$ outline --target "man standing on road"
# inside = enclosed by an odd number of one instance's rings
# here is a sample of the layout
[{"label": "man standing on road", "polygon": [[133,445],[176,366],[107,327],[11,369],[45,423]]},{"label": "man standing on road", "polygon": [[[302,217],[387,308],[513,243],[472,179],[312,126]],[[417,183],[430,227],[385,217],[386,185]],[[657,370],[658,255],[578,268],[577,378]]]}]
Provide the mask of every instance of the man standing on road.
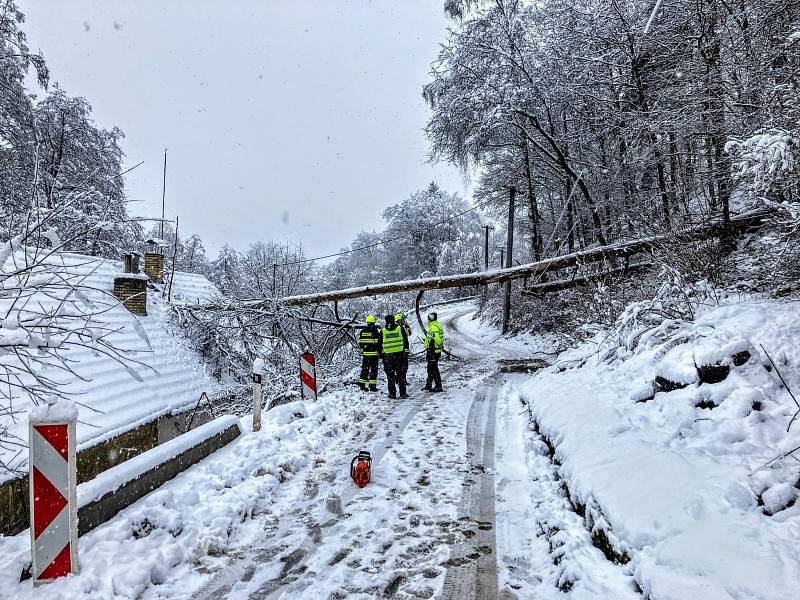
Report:
[{"label": "man standing on road", "polygon": [[443,350],[443,328],[439,322],[437,313],[433,312],[428,315],[428,330],[424,342],[424,346],[426,350],[427,374],[427,381],[423,390],[434,392],[443,392],[442,382],[438,364]]},{"label": "man standing on road", "polygon": [[411,333],[411,329],[407,322],[403,312],[398,312],[395,316],[395,321],[401,329],[405,331],[407,343],[406,343],[399,375],[401,376],[404,384],[407,388],[407,374],[409,366],[410,347]]},{"label": "man standing on road", "polygon": [[400,398],[408,398],[404,376],[400,374],[408,342],[405,330],[395,323],[395,315],[385,315],[386,326],[381,331],[379,352],[383,360],[384,368],[387,376],[388,390],[388,396],[392,399],[396,398],[397,387],[399,386]]},{"label": "man standing on road", "polygon": [[359,345],[362,356],[362,364],[359,382],[359,386],[362,390],[366,390],[368,385],[369,391],[377,391],[377,377],[379,357],[379,345],[380,331],[376,325],[377,318],[373,315],[366,316],[366,326],[361,332],[359,336]]}]

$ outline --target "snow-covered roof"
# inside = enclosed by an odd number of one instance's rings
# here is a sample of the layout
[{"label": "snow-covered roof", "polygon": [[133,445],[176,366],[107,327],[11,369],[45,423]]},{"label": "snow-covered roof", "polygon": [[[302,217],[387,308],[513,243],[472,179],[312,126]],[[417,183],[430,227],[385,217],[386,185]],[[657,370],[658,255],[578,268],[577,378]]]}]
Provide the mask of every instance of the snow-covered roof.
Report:
[{"label": "snow-covered roof", "polygon": [[191,273],[176,271],[173,277],[171,295],[171,299],[172,303],[189,304],[205,303],[220,299],[221,294],[217,287],[202,275]]},{"label": "snow-covered roof", "polygon": [[[156,293],[148,293],[147,316],[134,316],[111,295],[115,277],[123,274],[122,262],[59,252],[47,258],[46,262],[68,284],[81,283],[80,291],[74,294],[71,309],[95,315],[92,321],[115,331],[108,338],[127,360],[120,362],[104,354],[89,340],[85,346],[71,347],[62,353],[75,373],[66,373],[50,367],[50,376],[62,382],[60,389],[79,404],[78,448],[90,446],[132,428],[157,416],[195,403],[203,392],[213,392],[218,385],[205,371],[202,361],[171,323],[169,305]],[[34,406],[32,399],[24,395],[14,400],[15,418],[0,412],[0,428],[7,426],[9,432],[27,442],[27,414]],[[213,287],[204,277],[181,274],[179,289],[188,296]],[[56,308],[69,289],[69,285],[62,285],[38,298],[46,309]],[[22,250],[10,254],[0,267],[0,273],[9,273],[12,261],[24,264]],[[0,447],[0,460],[10,461],[16,452]],[[0,320],[5,316],[10,300],[0,296]],[[23,467],[28,456],[26,450],[12,461],[16,467]],[[12,353],[0,354],[0,361],[7,364],[17,360]],[[12,476],[6,471],[0,470],[0,482]],[[2,286],[9,288],[9,279]]]}]

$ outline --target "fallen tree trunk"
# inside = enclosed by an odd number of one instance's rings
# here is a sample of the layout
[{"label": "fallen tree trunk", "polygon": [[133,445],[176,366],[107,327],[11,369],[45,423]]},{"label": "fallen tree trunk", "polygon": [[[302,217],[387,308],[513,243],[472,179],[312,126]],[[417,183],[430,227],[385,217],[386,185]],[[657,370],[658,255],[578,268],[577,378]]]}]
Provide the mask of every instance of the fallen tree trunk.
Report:
[{"label": "fallen tree trunk", "polygon": [[591,274],[570,279],[557,280],[529,286],[522,289],[522,295],[540,296],[544,294],[587,285],[593,282],[598,281],[610,276],[623,275],[648,269],[652,267],[652,263],[644,262],[621,267],[610,269],[600,273]]},{"label": "fallen tree trunk", "polygon": [[[699,225],[668,233],[591,249],[508,268],[489,271],[393,282],[282,298],[278,302],[288,306],[300,306],[394,293],[463,287],[480,286],[534,276],[578,265],[612,259],[629,257],[639,253],[652,250],[666,243],[685,243],[724,235],[730,232],[720,221],[704,225]],[[743,231],[760,225],[766,215],[762,213],[742,215],[731,219],[731,227],[736,231]],[[245,302],[244,307],[255,309],[270,306],[272,300]]]}]

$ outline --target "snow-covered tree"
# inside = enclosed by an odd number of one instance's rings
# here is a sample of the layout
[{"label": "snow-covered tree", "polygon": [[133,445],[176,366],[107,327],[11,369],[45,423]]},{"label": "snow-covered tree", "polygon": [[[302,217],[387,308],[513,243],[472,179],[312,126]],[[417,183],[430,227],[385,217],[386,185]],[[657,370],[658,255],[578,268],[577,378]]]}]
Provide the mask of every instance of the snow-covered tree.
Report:
[{"label": "snow-covered tree", "polygon": [[792,142],[779,142],[796,131],[800,8],[777,0],[687,3],[678,0],[618,2],[595,0],[578,4],[564,0],[446,0],[445,9],[454,17],[453,26],[433,67],[431,81],[423,90],[432,112],[427,131],[434,157],[478,172],[477,196],[497,200],[493,215],[502,212],[502,190],[514,186],[519,191],[518,216],[527,225],[531,256],[535,257],[672,228],[714,217],[728,221],[731,210],[739,210],[736,185],[752,187],[747,177],[772,184],[774,194],[790,192]]},{"label": "snow-covered tree", "polygon": [[226,243],[220,251],[216,260],[214,260],[211,266],[210,277],[212,282],[216,284],[223,296],[240,297],[241,293],[241,287],[240,283],[241,279],[240,257],[238,252]]}]

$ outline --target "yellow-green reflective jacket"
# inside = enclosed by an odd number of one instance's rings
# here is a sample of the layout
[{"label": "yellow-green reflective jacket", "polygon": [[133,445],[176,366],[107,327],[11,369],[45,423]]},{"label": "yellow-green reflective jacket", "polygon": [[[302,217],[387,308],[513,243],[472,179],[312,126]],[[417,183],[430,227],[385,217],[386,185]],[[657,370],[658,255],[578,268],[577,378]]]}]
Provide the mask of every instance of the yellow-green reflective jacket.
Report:
[{"label": "yellow-green reflective jacket", "polygon": [[382,341],[381,346],[382,354],[393,354],[403,352],[406,345],[404,331],[401,326],[396,326],[392,330],[384,327],[382,330]]},{"label": "yellow-green reflective jacket", "polygon": [[431,321],[428,325],[428,330],[424,342],[424,347],[427,349],[433,349],[437,354],[441,354],[443,347],[443,329],[441,325],[438,321]]}]

